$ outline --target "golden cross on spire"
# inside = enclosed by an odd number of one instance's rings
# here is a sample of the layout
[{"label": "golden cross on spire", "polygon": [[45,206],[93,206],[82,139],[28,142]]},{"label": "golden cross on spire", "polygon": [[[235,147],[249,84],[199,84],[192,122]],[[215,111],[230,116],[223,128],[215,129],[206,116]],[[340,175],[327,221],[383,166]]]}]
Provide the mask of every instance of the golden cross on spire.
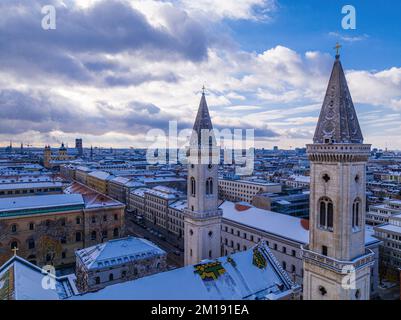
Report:
[{"label": "golden cross on spire", "polygon": [[339,49],[343,47],[337,42],[335,47],[333,48],[336,49],[336,54],[338,57],[339,53]]},{"label": "golden cross on spire", "polygon": [[12,250],[14,252],[14,256],[18,255],[17,254],[18,249],[19,251],[18,247],[13,247]]},{"label": "golden cross on spire", "polygon": [[205,89],[206,89],[204,84],[202,87],[202,94],[205,94]]}]

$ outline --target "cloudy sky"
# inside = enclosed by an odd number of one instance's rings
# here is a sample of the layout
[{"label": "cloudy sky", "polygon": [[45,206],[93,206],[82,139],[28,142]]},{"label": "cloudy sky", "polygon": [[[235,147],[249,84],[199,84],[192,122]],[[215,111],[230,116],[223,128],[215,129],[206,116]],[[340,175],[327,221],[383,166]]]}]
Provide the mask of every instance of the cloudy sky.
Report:
[{"label": "cloudy sky", "polygon": [[[150,129],[166,129],[170,120],[177,120],[179,129],[191,127],[195,117],[202,85],[206,85],[208,105],[216,128],[255,129],[256,147],[271,148],[274,144],[284,148],[302,147],[311,141],[335,54],[333,47],[338,40],[343,45],[341,57],[366,142],[384,148],[401,149],[401,22],[399,18],[401,4],[395,1],[382,1],[379,7],[375,1],[352,1],[357,13],[356,30],[343,30],[341,26],[343,1],[237,0],[165,0],[0,0],[0,145],[23,142],[39,146],[50,144],[56,147],[62,140],[72,146],[75,137],[82,137],[85,146],[146,147],[146,135]],[[42,17],[41,8],[49,3],[56,7],[56,30],[44,30],[41,26]]]}]

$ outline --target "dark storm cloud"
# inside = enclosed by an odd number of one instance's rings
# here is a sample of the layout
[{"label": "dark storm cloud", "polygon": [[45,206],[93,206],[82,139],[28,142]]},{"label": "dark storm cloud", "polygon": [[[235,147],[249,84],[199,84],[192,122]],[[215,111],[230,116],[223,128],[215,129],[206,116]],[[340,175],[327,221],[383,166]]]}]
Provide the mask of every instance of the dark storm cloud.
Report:
[{"label": "dark storm cloud", "polygon": [[[149,130],[157,128],[163,130],[167,133],[169,129],[169,121],[177,121],[178,131],[192,128],[192,121],[181,120],[173,113],[164,112],[157,105],[136,101],[132,101],[122,108],[113,105],[104,101],[97,101],[95,112],[87,112],[83,106],[77,106],[67,99],[63,97],[35,91],[22,92],[15,90],[0,90],[0,134],[16,135],[29,131],[36,131],[44,134],[56,130],[68,133],[74,133],[98,135],[114,132],[125,134],[145,134]],[[276,137],[278,134],[266,127],[262,128],[255,128],[254,134],[256,138]],[[219,130],[228,129],[233,133],[233,129],[253,129],[248,124],[241,124],[233,128],[228,128],[218,124],[214,127]],[[245,138],[245,130],[243,134]]]},{"label": "dark storm cloud", "polygon": [[[88,113],[80,106],[73,105],[73,103],[62,97],[54,95],[50,96],[42,92],[22,92],[15,90],[0,90],[0,134],[19,134],[31,130],[43,133],[59,130],[68,133],[75,133],[101,135],[112,131],[127,134],[142,134],[151,129],[156,128],[168,131],[168,122],[171,120],[177,120],[175,116],[161,111],[160,108],[153,104],[134,101],[130,102],[123,110],[105,102],[97,102],[97,112]],[[190,123],[179,121],[179,128],[188,127]]]},{"label": "dark storm cloud", "polygon": [[[0,0],[0,27],[1,31],[0,46],[1,69],[29,76],[42,72],[79,81],[92,81],[97,73],[106,70],[119,71],[119,65],[104,61],[96,61],[101,54],[113,54],[125,52],[130,52],[149,59],[166,60],[179,58],[195,61],[199,61],[207,57],[207,41],[202,28],[198,23],[192,20],[183,11],[179,14],[166,11],[164,15],[168,21],[171,32],[165,28],[152,26],[143,14],[131,7],[126,1],[118,0],[101,1],[87,10],[81,10],[67,3],[67,7],[61,6],[52,0],[19,0]],[[57,17],[57,30],[43,30],[41,26],[42,15],[41,10],[42,6],[54,3],[56,7]],[[112,82],[118,85],[132,84],[128,76],[122,77],[117,75],[106,80],[106,84]],[[87,61],[81,57],[91,55],[94,61]],[[149,79],[145,76],[144,81]]]}]

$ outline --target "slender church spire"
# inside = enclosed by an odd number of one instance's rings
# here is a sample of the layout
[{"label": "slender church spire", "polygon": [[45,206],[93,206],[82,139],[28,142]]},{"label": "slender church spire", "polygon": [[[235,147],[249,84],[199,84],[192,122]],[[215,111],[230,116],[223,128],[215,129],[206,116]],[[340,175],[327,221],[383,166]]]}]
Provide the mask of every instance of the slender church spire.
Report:
[{"label": "slender church spire", "polygon": [[[363,137],[355,110],[344,73],[340,60],[340,56],[337,51],[336,59],[334,64],[324,100],[316,129],[313,140],[314,143],[363,143]],[[334,48],[339,49],[339,44]]]},{"label": "slender church spire", "polygon": [[205,89],[203,86],[202,91],[202,95],[199,106],[197,114],[193,128],[193,133],[191,139],[191,145],[197,144],[199,147],[201,144],[202,130],[208,130],[203,134],[209,134],[207,133],[214,129],[213,128],[208,108],[205,95]]}]

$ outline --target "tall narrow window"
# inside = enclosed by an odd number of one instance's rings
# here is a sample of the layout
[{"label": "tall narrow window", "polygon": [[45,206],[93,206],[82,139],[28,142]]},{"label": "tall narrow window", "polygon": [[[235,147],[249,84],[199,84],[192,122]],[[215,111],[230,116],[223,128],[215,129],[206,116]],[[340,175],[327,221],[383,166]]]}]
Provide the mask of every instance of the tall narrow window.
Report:
[{"label": "tall narrow window", "polygon": [[333,228],[333,205],[330,201],[327,206],[327,227],[329,228]]},{"label": "tall narrow window", "polygon": [[352,209],[352,228],[358,228],[360,225],[360,200],[358,199],[356,199],[353,204]]},{"label": "tall narrow window", "polygon": [[191,196],[195,197],[196,193],[196,189],[195,178],[193,177],[192,176],[190,180],[191,184]]},{"label": "tall narrow window", "polygon": [[320,226],[325,226],[326,224],[326,203],[323,201],[321,201],[320,204]]},{"label": "tall narrow window", "polygon": [[319,227],[325,229],[332,231],[334,223],[334,213],[333,204],[331,200],[329,198],[325,197],[320,200],[320,204],[319,209],[320,207],[319,216]]},{"label": "tall narrow window", "polygon": [[213,194],[213,180],[212,178],[208,178],[206,182],[206,194],[209,195]]}]

